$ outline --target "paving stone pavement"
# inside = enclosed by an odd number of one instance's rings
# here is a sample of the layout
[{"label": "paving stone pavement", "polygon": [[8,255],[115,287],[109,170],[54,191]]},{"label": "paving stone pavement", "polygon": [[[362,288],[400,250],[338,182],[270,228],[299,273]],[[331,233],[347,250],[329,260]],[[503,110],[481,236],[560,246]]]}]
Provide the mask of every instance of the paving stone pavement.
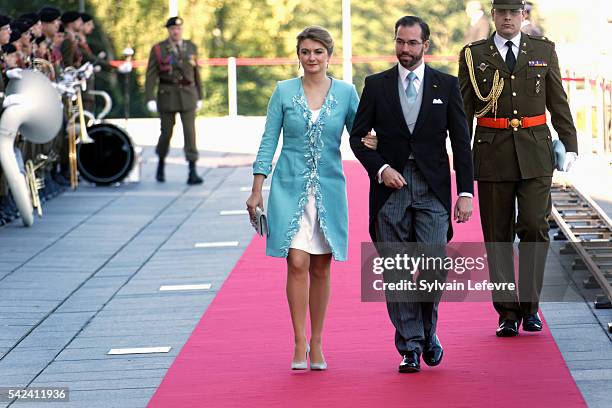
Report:
[{"label": "paving stone pavement", "polygon": [[[253,232],[244,215],[220,216],[220,210],[242,210],[249,191],[240,191],[251,184],[251,166],[235,167],[199,168],[206,180],[203,186],[186,186],[187,167],[181,163],[182,151],[173,149],[165,184],[154,183],[155,162],[151,148],[146,148],[141,183],[102,188],[83,184],[74,192],[67,192],[44,204],[45,216],[27,230],[19,222],[0,228],[0,387],[69,386],[71,401],[62,403],[61,407],[145,407],[176,356],[253,236]],[[612,318],[611,310],[594,310],[590,298],[594,293],[580,289],[582,276],[569,268],[571,256],[549,256],[545,291],[564,291],[570,301],[543,304],[542,310],[562,353],[589,405],[593,407],[609,407],[612,372],[612,342],[604,327]],[[133,355],[106,355],[110,348],[171,346],[169,353]],[[160,286],[211,283],[211,290],[160,292]],[[238,241],[238,246],[223,248],[194,248],[196,242]],[[209,163],[241,163],[222,153],[203,152]],[[39,407],[39,403],[16,402],[0,406]]]}]

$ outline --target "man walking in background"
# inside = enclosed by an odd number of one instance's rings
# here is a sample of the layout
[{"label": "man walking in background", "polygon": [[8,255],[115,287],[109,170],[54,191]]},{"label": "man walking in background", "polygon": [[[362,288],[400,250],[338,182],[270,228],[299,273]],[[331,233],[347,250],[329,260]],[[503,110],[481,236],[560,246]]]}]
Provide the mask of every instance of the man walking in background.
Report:
[{"label": "man walking in background", "polygon": [[[201,82],[197,60],[197,47],[190,40],[183,40],[183,20],[178,17],[173,17],[167,20],[166,26],[169,35],[167,39],[153,46],[150,53],[146,76],[145,91],[147,103],[147,109],[152,112],[159,112],[161,123],[161,131],[156,150],[159,160],[156,175],[157,182],[165,182],[165,176],[164,167],[169,148],[175,122],[176,114],[180,114],[184,133],[184,150],[186,159],[189,164],[189,170],[187,184],[192,185],[203,183],[203,179],[197,174],[196,167],[198,156],[196,141],[195,121],[196,113],[202,106],[202,95]],[[157,86],[157,97],[155,97],[155,90]]]}]

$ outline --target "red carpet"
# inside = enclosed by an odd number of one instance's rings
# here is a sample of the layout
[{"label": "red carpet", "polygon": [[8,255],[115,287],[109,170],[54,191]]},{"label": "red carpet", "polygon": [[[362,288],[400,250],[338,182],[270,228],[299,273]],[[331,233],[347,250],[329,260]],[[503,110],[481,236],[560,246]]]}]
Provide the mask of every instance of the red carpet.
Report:
[{"label": "red carpet", "polygon": [[[324,352],[330,368],[325,372],[296,372],[289,369],[293,348],[293,339],[285,291],[285,261],[264,256],[264,241],[257,237],[251,243],[177,357],[150,403],[149,407],[354,407],[528,407],[581,407],[586,405],[549,331],[534,335],[522,334],[518,338],[500,339],[494,333],[497,317],[489,303],[447,303],[441,305],[438,334],[446,351],[441,366],[431,368],[423,365],[420,374],[398,374],[396,369],[400,359],[394,347],[393,332],[384,303],[360,303],[360,277],[359,266],[360,242],[369,240],[367,233],[367,177],[357,162],[346,162],[345,169],[347,177],[350,214],[350,237],[349,262],[332,264],[332,295],[324,337]],[[474,219],[468,224],[456,228],[455,241],[476,241],[481,238],[477,208]]]}]

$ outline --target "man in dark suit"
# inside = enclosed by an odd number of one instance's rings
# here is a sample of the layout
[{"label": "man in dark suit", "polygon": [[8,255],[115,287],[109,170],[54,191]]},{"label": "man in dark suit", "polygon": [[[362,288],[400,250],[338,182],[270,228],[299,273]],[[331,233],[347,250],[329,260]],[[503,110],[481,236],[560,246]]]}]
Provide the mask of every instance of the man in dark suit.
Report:
[{"label": "man in dark suit", "polygon": [[[429,50],[429,26],[418,17],[406,16],[398,20],[395,27],[395,47],[399,64],[386,71],[367,77],[350,138],[351,147],[370,177],[370,210],[369,229],[371,237],[380,252],[385,243],[412,243],[436,244],[443,247],[452,236],[451,217],[451,196],[449,160],[446,149],[446,137],[450,136],[457,179],[457,189],[460,194],[454,212],[455,221],[464,222],[470,218],[472,210],[473,174],[469,134],[457,78],[435,70],[424,64],[424,54]],[[395,345],[403,359],[399,367],[400,372],[419,372],[421,353],[426,364],[433,366],[440,364],[443,351],[436,333],[437,313],[441,292],[428,301],[396,301],[387,293],[387,307],[392,322],[396,328]],[[371,150],[363,144],[362,139],[373,128],[379,140],[377,150]],[[446,271],[434,271],[437,280],[445,281]],[[384,274],[385,281],[397,279],[397,274]]]}]

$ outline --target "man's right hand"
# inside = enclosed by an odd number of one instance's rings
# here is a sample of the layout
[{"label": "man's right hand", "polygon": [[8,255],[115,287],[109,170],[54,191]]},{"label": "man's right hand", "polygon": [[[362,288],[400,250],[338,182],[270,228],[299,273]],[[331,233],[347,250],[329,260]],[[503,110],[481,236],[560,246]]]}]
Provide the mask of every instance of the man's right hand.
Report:
[{"label": "man's right hand", "polygon": [[157,105],[155,100],[151,100],[147,102],[147,108],[150,112],[155,113],[157,112]]},{"label": "man's right hand", "polygon": [[406,181],[402,175],[391,167],[387,167],[382,173],[382,177],[384,184],[388,187],[396,189],[400,189],[407,185]]}]

